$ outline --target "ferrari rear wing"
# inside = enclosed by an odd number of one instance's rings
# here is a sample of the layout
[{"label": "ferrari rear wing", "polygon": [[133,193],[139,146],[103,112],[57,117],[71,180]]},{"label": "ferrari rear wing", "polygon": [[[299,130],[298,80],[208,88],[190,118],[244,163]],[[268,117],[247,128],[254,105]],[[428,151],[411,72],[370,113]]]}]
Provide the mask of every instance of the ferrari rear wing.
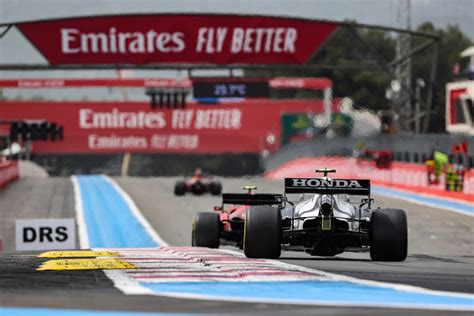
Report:
[{"label": "ferrari rear wing", "polygon": [[340,179],[318,178],[285,178],[285,193],[299,193],[328,194],[337,194],[360,195],[370,196],[370,180],[350,179]]},{"label": "ferrari rear wing", "polygon": [[281,205],[283,202],[283,195],[279,194],[265,194],[257,193],[259,194],[231,193],[222,193],[223,200],[223,204],[251,205]]}]

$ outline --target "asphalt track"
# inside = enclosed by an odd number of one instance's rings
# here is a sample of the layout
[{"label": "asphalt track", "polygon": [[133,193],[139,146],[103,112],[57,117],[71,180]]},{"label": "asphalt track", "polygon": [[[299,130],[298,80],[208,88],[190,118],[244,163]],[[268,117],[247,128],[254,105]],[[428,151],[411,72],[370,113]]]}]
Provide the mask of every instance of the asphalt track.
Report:
[{"label": "asphalt track", "polygon": [[[70,181],[64,177],[43,179],[22,179],[0,193],[0,234],[4,241],[6,254],[0,255],[0,306],[60,307],[83,309],[174,312],[191,313],[285,315],[303,314],[332,315],[348,314],[353,315],[397,315],[401,314],[426,315],[447,315],[447,311],[430,311],[371,308],[325,307],[207,301],[145,296],[126,296],[114,288],[110,280],[100,271],[84,271],[38,272],[34,270],[43,260],[28,254],[8,254],[14,248],[13,220],[17,218],[74,217],[74,198]],[[407,212],[409,223],[409,258],[403,263],[376,263],[369,261],[368,254],[345,254],[332,258],[311,257],[302,253],[284,252],[280,260],[293,264],[347,275],[365,279],[414,285],[436,290],[474,293],[474,218],[442,210],[425,207],[402,201],[375,196],[378,205],[404,208]],[[145,217],[162,238],[172,245],[189,246],[192,217],[196,212],[210,210],[212,206],[219,204],[219,198],[206,196],[197,197],[189,196],[177,198],[171,194],[175,178],[117,178],[117,182],[129,193]],[[244,184],[256,184],[261,192],[281,192],[281,183],[257,179],[224,179],[225,192],[239,192]],[[449,314],[470,314],[450,311]]]}]

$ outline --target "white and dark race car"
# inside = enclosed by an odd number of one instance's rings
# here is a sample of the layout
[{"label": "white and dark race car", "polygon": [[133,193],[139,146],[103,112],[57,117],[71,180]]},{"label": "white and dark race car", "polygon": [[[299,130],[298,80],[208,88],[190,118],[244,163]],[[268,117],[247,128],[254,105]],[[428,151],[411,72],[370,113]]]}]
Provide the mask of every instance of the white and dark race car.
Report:
[{"label": "white and dark race car", "polygon": [[[322,178],[285,178],[285,190],[283,196],[276,196],[273,205],[257,206],[252,206],[247,210],[244,229],[244,252],[247,257],[254,258],[279,258],[282,250],[303,250],[311,255],[320,256],[334,256],[346,251],[370,251],[371,260],[382,261],[404,261],[407,256],[407,221],[405,212],[401,209],[379,208],[373,209],[372,205],[374,201],[370,196],[370,180],[350,179],[331,179],[326,175],[336,171],[333,169],[318,169],[325,174]],[[357,207],[350,203],[350,196],[364,196]],[[292,194],[300,194],[299,202],[292,202],[288,197]]]}]

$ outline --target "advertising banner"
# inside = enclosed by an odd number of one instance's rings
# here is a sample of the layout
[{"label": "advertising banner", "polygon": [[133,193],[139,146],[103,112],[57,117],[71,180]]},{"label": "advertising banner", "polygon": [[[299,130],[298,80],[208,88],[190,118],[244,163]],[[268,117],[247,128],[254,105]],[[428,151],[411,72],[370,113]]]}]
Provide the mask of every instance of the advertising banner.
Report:
[{"label": "advertising banner", "polygon": [[186,78],[179,79],[161,78],[128,79],[103,78],[85,79],[81,79],[35,78],[31,78],[29,79],[0,79],[0,88],[36,89],[76,88],[97,87],[127,87],[131,88],[142,87],[171,88],[192,88],[192,83],[190,79]]},{"label": "advertising banner", "polygon": [[45,78],[0,79],[0,88],[37,89],[75,88],[98,87],[146,87],[169,88],[193,88],[193,83],[212,83],[216,84],[241,83],[255,83],[260,84],[268,80],[268,85],[265,89],[271,88],[274,89],[301,89],[320,90],[332,87],[332,81],[327,78],[313,78],[283,77],[271,78],[267,80],[260,78],[250,78],[246,77],[242,78],[234,77],[217,77],[211,78],[207,77],[205,78],[194,78],[190,79],[186,78],[175,79],[165,78],[118,79],[114,78],[73,79]]},{"label": "advertising banner", "polygon": [[171,64],[212,64],[216,65],[237,64],[305,64],[337,27],[337,23],[290,18],[276,17],[200,14],[153,14],[155,15],[103,16],[63,19],[16,24],[16,26],[52,65],[120,65]]},{"label": "advertising banner", "polygon": [[60,141],[34,141],[33,146],[33,153],[113,153],[124,152],[157,153],[258,153],[263,148],[272,148],[280,134],[280,117],[283,113],[300,112],[319,113],[323,111],[322,100],[255,100],[230,103],[221,103],[217,105],[202,105],[188,102],[186,109],[151,109],[149,103],[143,102],[28,102],[10,101],[0,102],[0,117],[10,120],[46,120],[64,127],[64,139]]}]

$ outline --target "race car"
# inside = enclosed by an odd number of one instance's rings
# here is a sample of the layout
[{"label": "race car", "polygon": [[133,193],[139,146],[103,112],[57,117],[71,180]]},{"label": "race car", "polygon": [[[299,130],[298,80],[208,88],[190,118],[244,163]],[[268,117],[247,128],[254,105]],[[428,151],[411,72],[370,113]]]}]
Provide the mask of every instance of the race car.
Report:
[{"label": "race car", "polygon": [[214,212],[201,212],[196,215],[193,222],[192,233],[192,245],[199,247],[217,248],[221,245],[233,245],[242,248],[243,244],[244,230],[244,225],[246,213],[252,205],[272,205],[283,196],[279,195],[254,193],[257,187],[248,185],[243,188],[248,193],[224,193],[222,196],[222,205],[214,207]]},{"label": "race car", "polygon": [[359,163],[363,161],[372,161],[375,163],[375,167],[379,169],[390,169],[392,165],[393,159],[393,154],[391,151],[377,150],[372,150],[366,149],[360,152],[359,151],[357,158],[357,162]]},{"label": "race car", "polygon": [[202,174],[201,169],[197,168],[193,175],[175,183],[174,190],[174,194],[178,196],[182,196],[188,192],[190,192],[196,195],[201,195],[206,193],[210,193],[213,195],[220,195],[222,191],[222,184],[211,176]]},{"label": "race car", "polygon": [[[273,205],[253,206],[247,210],[244,228],[244,252],[247,257],[254,258],[279,258],[282,250],[302,250],[311,255],[322,256],[334,256],[345,251],[370,251],[371,259],[377,261],[404,261],[407,256],[407,221],[405,212],[400,209],[380,208],[372,209],[373,200],[370,196],[370,180],[350,179],[330,179],[326,174],[335,173],[335,169],[318,169],[325,175],[321,178],[286,178],[284,195],[275,195]],[[357,207],[350,203],[350,196],[364,196]],[[300,200],[296,202],[289,201],[288,194],[300,194]]]}]

